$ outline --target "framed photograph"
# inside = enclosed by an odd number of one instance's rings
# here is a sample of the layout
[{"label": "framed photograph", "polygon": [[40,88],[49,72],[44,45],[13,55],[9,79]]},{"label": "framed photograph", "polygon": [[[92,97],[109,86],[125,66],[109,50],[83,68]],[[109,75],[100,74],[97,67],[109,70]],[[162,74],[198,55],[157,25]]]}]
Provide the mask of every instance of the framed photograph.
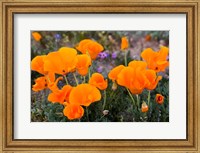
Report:
[{"label": "framed photograph", "polygon": [[0,92],[1,96],[0,109],[2,122],[0,122],[1,142],[1,152],[8,152],[131,152],[200,152],[198,125],[200,127],[199,112],[199,58],[199,29],[199,12],[200,0],[144,1],[134,0],[124,1],[89,1],[71,1],[57,0],[49,2],[45,0],[40,1],[14,0],[1,1],[1,16],[2,22],[0,31],[1,35],[1,62],[0,67],[1,71]]}]

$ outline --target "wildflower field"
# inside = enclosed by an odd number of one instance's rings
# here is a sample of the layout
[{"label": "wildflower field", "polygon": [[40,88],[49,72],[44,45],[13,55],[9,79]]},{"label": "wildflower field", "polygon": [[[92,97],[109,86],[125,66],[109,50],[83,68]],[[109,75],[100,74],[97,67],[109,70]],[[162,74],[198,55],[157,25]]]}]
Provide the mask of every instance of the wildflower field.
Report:
[{"label": "wildflower field", "polygon": [[31,68],[31,121],[34,122],[169,122],[169,32],[167,31],[31,31],[31,60],[30,64]]}]

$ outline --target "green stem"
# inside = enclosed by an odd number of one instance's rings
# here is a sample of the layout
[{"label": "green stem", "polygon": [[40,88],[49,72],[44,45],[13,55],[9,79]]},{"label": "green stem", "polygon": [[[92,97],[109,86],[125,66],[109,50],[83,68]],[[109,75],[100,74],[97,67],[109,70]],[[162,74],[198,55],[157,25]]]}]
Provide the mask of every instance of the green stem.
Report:
[{"label": "green stem", "polygon": [[66,74],[65,76],[64,74],[64,79],[65,79],[67,86],[69,84],[67,80]]},{"label": "green stem", "polygon": [[127,52],[126,50],[124,54],[125,66],[127,66]]},{"label": "green stem", "polygon": [[89,79],[90,80],[91,75],[91,71],[89,66],[89,73],[88,71]]},{"label": "green stem", "polygon": [[79,84],[75,74],[74,72],[73,75],[77,85]]},{"label": "green stem", "polygon": [[139,109],[140,107],[139,95],[138,94],[136,95],[137,99],[137,105]]},{"label": "green stem", "polygon": [[150,94],[150,90],[149,89],[148,96],[148,106],[150,109],[150,96],[151,98]]},{"label": "green stem", "polygon": [[103,107],[103,111],[105,109],[106,101],[106,90],[104,90],[104,100]]},{"label": "green stem", "polygon": [[84,80],[84,83],[86,83],[86,78],[87,77],[83,76]]},{"label": "green stem", "polygon": [[132,101],[134,106],[136,105],[135,101],[131,93],[128,88],[126,88]]},{"label": "green stem", "polygon": [[105,115],[103,115],[99,120],[100,122],[102,118],[103,119]]}]

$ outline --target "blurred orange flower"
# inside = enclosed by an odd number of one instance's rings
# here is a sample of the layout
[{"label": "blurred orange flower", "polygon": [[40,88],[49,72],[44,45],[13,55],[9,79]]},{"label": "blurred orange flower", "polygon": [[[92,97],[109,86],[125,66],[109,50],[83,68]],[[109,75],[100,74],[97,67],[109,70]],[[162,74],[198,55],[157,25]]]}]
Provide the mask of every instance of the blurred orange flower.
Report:
[{"label": "blurred orange flower", "polygon": [[55,74],[50,72],[46,75],[41,77],[37,77],[39,78],[35,79],[35,83],[32,87],[32,90],[36,92],[44,89],[48,87],[51,82],[54,82],[55,78]]},{"label": "blurred orange flower", "polygon": [[70,72],[74,71],[78,60],[76,54],[77,56],[77,51],[75,49],[66,47],[63,47],[58,50],[59,51],[49,53],[46,57],[44,63],[44,70],[47,71],[53,72],[57,74],[65,75]]},{"label": "blurred orange flower", "polygon": [[32,86],[32,90],[36,92],[44,89],[47,88],[47,81],[44,75],[43,77],[39,77],[35,80],[35,84]]},{"label": "blurred orange flower", "polygon": [[46,55],[40,55],[42,56],[37,56],[32,59],[31,64],[31,70],[39,72],[39,73],[44,75],[48,73],[45,71],[44,70],[44,61],[46,57]]},{"label": "blurred orange flower", "polygon": [[121,40],[121,50],[124,50],[128,48],[128,41],[127,37],[122,37]]},{"label": "blurred orange flower", "polygon": [[32,32],[32,35],[35,41],[40,41],[42,37],[38,32]]},{"label": "blurred orange flower", "polygon": [[96,59],[96,58],[100,52],[104,50],[103,46],[100,44],[90,39],[86,39],[82,40],[76,48],[78,50],[84,54],[90,53],[89,54],[92,60]]},{"label": "blurred orange flower", "polygon": [[59,90],[58,86],[57,85],[60,80],[63,80],[63,77],[58,77],[55,82],[53,81],[52,81],[48,83],[48,87],[50,90],[55,92]]},{"label": "blurred orange flower", "polygon": [[151,37],[152,38],[150,34],[147,34],[145,37],[145,41],[151,41]]},{"label": "blurred orange flower", "polygon": [[121,70],[125,68],[125,66],[124,65],[120,65],[116,67],[111,70],[108,75],[109,79],[111,79],[113,82],[117,80],[117,78],[118,74],[122,71]]},{"label": "blurred orange flower", "polygon": [[162,104],[164,101],[164,96],[163,96],[160,94],[156,94],[156,101],[158,104]]},{"label": "blurred orange flower", "polygon": [[153,70],[146,70],[146,76],[149,82],[146,86],[146,87],[148,90],[152,90],[155,89],[158,83],[162,78],[162,76],[156,76],[156,72]]},{"label": "blurred orange flower", "polygon": [[93,85],[101,90],[105,90],[107,88],[108,84],[107,80],[104,80],[104,78],[102,74],[98,73],[93,73],[89,81],[89,84]]},{"label": "blurred orange flower", "polygon": [[66,105],[63,111],[63,114],[70,120],[76,119],[80,119],[83,115],[84,114],[84,110],[80,105],[72,104],[67,104],[67,107]]},{"label": "blurred orange flower", "polygon": [[101,99],[101,95],[99,90],[94,86],[89,84],[81,84],[73,88],[70,94],[69,99],[69,103],[71,104],[75,104],[79,105],[88,106],[92,103],[100,100]]},{"label": "blurred orange flower", "polygon": [[69,97],[70,93],[73,88],[73,87],[69,85],[65,85],[61,90],[55,90],[51,93],[50,93],[48,97],[48,101],[51,101],[52,103],[59,102],[61,104],[62,104],[67,101],[68,103],[69,101]]},{"label": "blurred orange flower", "polygon": [[141,57],[147,62],[148,66],[148,68],[157,71],[155,72],[165,71],[166,67],[170,66],[169,65],[169,61],[168,63],[167,58],[169,50],[167,47],[162,46],[160,50],[157,52],[154,51],[150,48],[145,49],[141,54]]},{"label": "blurred orange flower", "polygon": [[117,81],[118,84],[127,88],[131,91],[132,94],[138,94],[142,93],[143,89],[146,87],[147,81],[144,71],[141,71],[140,68],[135,69],[131,67],[124,67],[126,68],[122,69],[118,76]]},{"label": "blurred orange flower", "polygon": [[141,112],[147,112],[148,110],[148,104],[147,106],[146,102],[144,102],[142,103]]},{"label": "blurred orange flower", "polygon": [[77,61],[76,68],[79,74],[83,76],[87,75],[88,71],[88,68],[91,64],[91,58],[88,56],[90,55],[84,54],[80,55],[77,55],[78,63]]}]

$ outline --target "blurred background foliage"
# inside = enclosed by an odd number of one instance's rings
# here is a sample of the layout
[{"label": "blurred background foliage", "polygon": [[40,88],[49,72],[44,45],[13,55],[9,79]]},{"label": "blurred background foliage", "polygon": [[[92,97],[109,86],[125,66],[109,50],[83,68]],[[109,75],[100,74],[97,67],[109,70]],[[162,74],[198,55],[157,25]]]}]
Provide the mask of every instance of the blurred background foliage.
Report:
[{"label": "blurred background foliage", "polygon": [[[147,113],[142,113],[138,107],[133,108],[131,100],[125,88],[118,86],[117,90],[113,91],[112,88],[112,82],[107,76],[110,70],[116,66],[124,63],[124,52],[120,51],[121,37],[126,36],[129,41],[128,63],[132,60],[141,60],[140,53],[146,48],[151,48],[156,51],[159,50],[160,46],[169,46],[169,31],[38,31],[42,37],[40,41],[35,41],[32,36],[31,41],[31,59],[38,55],[45,55],[62,47],[76,47],[79,42],[84,39],[92,39],[104,46],[104,51],[100,53],[97,59],[92,63],[92,72],[98,72],[104,75],[104,77],[110,81],[108,81],[109,85],[106,91],[107,93],[107,100],[105,108],[109,113],[105,115],[102,108],[103,102],[103,98],[98,102],[92,103],[88,108],[88,119],[85,114],[80,121],[83,122],[91,121],[96,122],[169,122],[169,69],[159,74],[163,76],[163,78],[159,83],[156,89],[151,91],[151,96],[149,110]],[[39,92],[31,91],[31,122],[63,122],[70,121],[62,114],[63,106],[58,103],[53,104],[47,100],[48,94],[51,92],[47,89]],[[155,102],[155,95],[159,93],[165,97],[164,102],[161,106]],[[140,97],[140,107],[143,101],[147,101],[148,91],[144,90]],[[36,78],[42,75],[33,71],[31,73],[31,85],[33,85]],[[64,81],[60,81],[58,86],[62,87],[64,85]],[[74,84],[74,79],[68,79],[70,84]],[[73,120],[70,122],[77,121],[79,120]]]}]

